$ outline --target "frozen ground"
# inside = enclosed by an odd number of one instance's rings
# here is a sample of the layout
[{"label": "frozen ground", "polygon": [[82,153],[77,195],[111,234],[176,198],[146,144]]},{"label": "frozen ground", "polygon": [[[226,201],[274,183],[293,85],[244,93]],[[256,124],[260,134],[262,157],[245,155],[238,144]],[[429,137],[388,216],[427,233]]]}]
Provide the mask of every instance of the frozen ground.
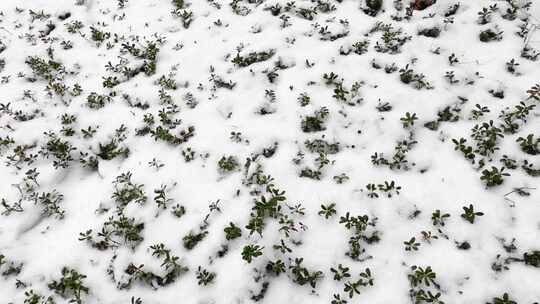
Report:
[{"label": "frozen ground", "polygon": [[439,0],[427,7],[407,0],[299,0],[295,1],[259,0],[1,0],[0,5],[0,269],[0,303],[335,303],[454,303],[531,304],[540,302],[540,19],[540,5],[534,1],[473,1]]}]

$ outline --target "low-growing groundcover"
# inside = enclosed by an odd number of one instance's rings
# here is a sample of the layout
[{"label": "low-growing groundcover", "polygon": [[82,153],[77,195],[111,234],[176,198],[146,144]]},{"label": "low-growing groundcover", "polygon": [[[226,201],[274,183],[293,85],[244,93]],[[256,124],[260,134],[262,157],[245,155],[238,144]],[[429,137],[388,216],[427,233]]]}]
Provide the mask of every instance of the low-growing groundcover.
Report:
[{"label": "low-growing groundcover", "polygon": [[289,1],[267,0],[2,0],[0,8],[0,302],[23,304],[83,303],[412,303],[539,304],[540,300],[540,3],[524,0],[303,0]]}]

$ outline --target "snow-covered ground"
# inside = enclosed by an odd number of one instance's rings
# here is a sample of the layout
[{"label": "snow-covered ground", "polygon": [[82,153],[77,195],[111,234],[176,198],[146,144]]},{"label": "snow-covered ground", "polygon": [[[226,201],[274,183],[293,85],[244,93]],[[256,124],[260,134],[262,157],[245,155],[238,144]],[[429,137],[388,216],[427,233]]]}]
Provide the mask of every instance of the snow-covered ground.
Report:
[{"label": "snow-covered ground", "polygon": [[519,0],[457,1],[361,0],[1,0],[0,9],[0,303],[48,304],[55,303],[454,303],[533,304],[540,300],[540,2]]}]

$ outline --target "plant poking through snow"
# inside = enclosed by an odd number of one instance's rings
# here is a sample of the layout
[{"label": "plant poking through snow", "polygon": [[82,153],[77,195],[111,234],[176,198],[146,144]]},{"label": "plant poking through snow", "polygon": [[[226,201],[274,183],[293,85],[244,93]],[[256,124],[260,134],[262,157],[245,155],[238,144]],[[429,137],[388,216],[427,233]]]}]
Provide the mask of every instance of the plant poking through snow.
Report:
[{"label": "plant poking through snow", "polygon": [[374,278],[372,276],[371,270],[368,268],[366,268],[365,271],[359,274],[359,278],[355,281],[349,281],[344,284],[344,292],[348,294],[349,298],[353,298],[355,294],[361,295],[360,287],[364,287],[373,286],[374,282]]},{"label": "plant poking through snow", "polygon": [[241,237],[242,233],[241,229],[232,222],[230,222],[228,227],[225,227],[224,229],[225,235],[227,240],[233,240],[233,239]]},{"label": "plant poking through snow", "polygon": [[61,271],[62,277],[58,280],[54,280],[48,283],[48,288],[65,298],[70,298],[70,303],[75,303],[80,304],[84,301],[82,299],[83,293],[88,294],[90,289],[84,285],[84,280],[86,277],[86,275],[82,274],[75,270],[67,267],[63,267]]},{"label": "plant poking through snow", "polygon": [[461,217],[472,224],[474,223],[476,217],[481,216],[485,215],[484,214],[483,212],[475,212],[471,203],[468,208],[467,206],[462,207],[465,213],[461,214]]},{"label": "plant poking through snow", "polygon": [[412,303],[417,304],[426,303],[445,304],[440,298],[441,297],[440,286],[436,280],[436,274],[429,265],[425,268],[414,265],[410,267],[410,272],[407,276],[409,281],[410,286],[409,295],[411,299]]},{"label": "plant poking through snow", "polygon": [[262,249],[264,248],[258,245],[247,245],[243,247],[242,254],[242,259],[249,263],[251,263],[253,259],[258,257],[262,255]]}]

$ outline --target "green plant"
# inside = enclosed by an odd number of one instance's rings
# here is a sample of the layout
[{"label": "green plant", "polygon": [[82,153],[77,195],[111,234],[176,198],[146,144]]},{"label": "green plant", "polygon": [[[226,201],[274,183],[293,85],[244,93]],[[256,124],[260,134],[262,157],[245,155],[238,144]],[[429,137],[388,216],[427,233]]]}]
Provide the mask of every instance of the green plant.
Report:
[{"label": "green plant", "polygon": [[410,286],[409,295],[413,303],[418,304],[425,303],[429,303],[444,304],[444,302],[440,300],[441,294],[439,291],[441,286],[436,282],[436,274],[429,265],[425,268],[414,265],[411,267],[411,271],[407,276],[409,280]]},{"label": "green plant", "polygon": [[327,118],[328,118],[329,112],[327,108],[322,106],[319,110],[315,111],[313,115],[309,116],[307,116],[303,119],[301,123],[301,127],[302,131],[307,133],[310,132],[315,132],[324,131],[326,128],[324,124]]},{"label": "green plant", "polygon": [[498,138],[503,138],[504,135],[501,129],[495,126],[493,121],[490,119],[489,123],[485,122],[480,125],[478,124],[473,127],[471,137],[476,143],[476,149],[473,151],[483,156],[488,156],[492,155],[495,151],[499,150],[498,146]]},{"label": "green plant", "polygon": [[540,138],[535,139],[533,134],[529,134],[526,138],[520,137],[515,141],[519,143],[522,150],[524,152],[531,155],[535,155],[540,154]]},{"label": "green plant", "polygon": [[494,5],[490,5],[489,8],[483,7],[482,10],[477,13],[479,17],[478,22],[480,25],[484,25],[490,22],[492,13],[498,10],[497,4],[492,4]]},{"label": "green plant", "polygon": [[426,28],[425,28],[419,31],[418,34],[423,36],[432,38],[436,38],[440,35],[441,31],[441,30],[439,27],[435,26],[436,27]]},{"label": "green plant", "polygon": [[167,209],[167,206],[174,200],[168,197],[167,196],[167,186],[165,185],[161,185],[161,187],[157,189],[154,189],[154,193],[157,195],[154,197],[154,201],[158,207],[158,208],[163,209]]},{"label": "green plant", "polygon": [[416,73],[410,68],[408,63],[405,67],[399,70],[400,74],[400,79],[402,83],[407,84],[411,84],[417,89],[431,89],[433,88],[429,82],[425,80],[425,75],[420,73]]},{"label": "green plant", "polygon": [[366,8],[363,9],[364,13],[365,13],[370,16],[374,16],[381,10],[383,2],[383,0],[367,0],[365,1],[366,5]]},{"label": "green plant", "polygon": [[63,219],[65,214],[64,210],[60,208],[59,204],[63,201],[64,196],[55,190],[51,192],[44,192],[40,195],[35,197],[35,204],[41,205],[42,209],[42,214],[48,217],[55,216],[59,219]]},{"label": "green plant", "polygon": [[225,174],[230,173],[238,169],[239,165],[240,165],[238,159],[234,156],[222,156],[218,162],[218,166],[220,173]]},{"label": "green plant", "polygon": [[387,102],[381,102],[379,99],[378,106],[377,104],[376,109],[380,112],[388,112],[392,110],[392,106]]},{"label": "green plant", "polygon": [[95,92],[91,92],[87,97],[87,106],[92,109],[98,109],[102,108],[107,104],[112,102],[113,100],[112,96],[103,94],[99,94]]},{"label": "green plant", "polygon": [[184,248],[188,249],[189,250],[193,249],[196,245],[204,239],[208,233],[208,231],[204,231],[197,233],[190,231],[187,235],[182,238]]},{"label": "green plant", "polygon": [[172,254],[170,249],[168,249],[162,243],[158,244],[149,247],[152,249],[152,256],[163,259],[161,266],[165,270],[165,274],[158,277],[158,285],[165,286],[175,282],[178,277],[182,274],[188,271],[188,267],[182,265],[179,261],[179,257]]},{"label": "green plant", "polygon": [[405,246],[405,250],[408,251],[417,251],[420,245],[420,243],[416,242],[415,236],[414,238],[413,236],[409,241],[405,241],[403,242]]},{"label": "green plant", "polygon": [[487,29],[485,30],[480,32],[479,37],[480,41],[485,42],[498,41],[502,40],[502,37],[503,31],[497,32],[492,29]]},{"label": "green plant", "polygon": [[450,217],[450,214],[446,213],[442,214],[440,210],[437,209],[436,211],[432,213],[432,217],[431,217],[433,225],[436,226],[445,226],[445,220]]},{"label": "green plant", "polygon": [[66,23],[65,24],[66,29],[68,32],[69,33],[73,34],[78,33],[83,27],[84,29],[84,25],[81,21],[76,20]]},{"label": "green plant", "polygon": [[20,274],[23,268],[24,265],[21,261],[20,263],[10,260],[9,260],[2,254],[0,254],[0,269],[3,269],[1,275],[5,277],[6,278],[10,276],[16,276]]},{"label": "green plant", "polygon": [[286,271],[286,267],[283,261],[278,259],[279,260],[273,261],[269,261],[265,267],[266,271],[276,276],[278,276],[282,273],[285,273]]},{"label": "green plant", "polygon": [[537,105],[531,104],[526,104],[522,101],[517,105],[513,107],[515,108],[511,111],[507,108],[500,113],[499,118],[503,120],[501,126],[504,132],[513,134],[516,133],[520,126],[518,122],[525,124],[530,113]]},{"label": "green plant", "polygon": [[308,283],[312,288],[316,288],[317,281],[321,280],[323,277],[323,271],[311,271],[306,268],[302,266],[303,258],[295,258],[294,262],[295,263],[289,266],[290,271],[291,270],[293,281],[294,282],[302,286]]},{"label": "green plant", "polygon": [[157,275],[150,271],[145,271],[143,264],[137,266],[131,263],[124,269],[124,272],[127,276],[127,281],[119,281],[117,284],[117,288],[121,290],[124,289],[129,289],[134,281],[139,281],[150,286],[155,288],[155,284],[159,284],[163,279],[158,275]]},{"label": "green plant", "polygon": [[339,264],[337,268],[338,269],[332,268],[331,267],[331,272],[335,274],[334,275],[333,280],[337,281],[341,281],[343,279],[350,278],[351,276],[351,274],[349,272],[350,268],[349,267],[345,267],[341,264]]},{"label": "green plant", "polygon": [[174,5],[176,9],[183,9],[186,4],[185,0],[173,0],[171,1],[173,5]]},{"label": "green plant", "polygon": [[368,190],[368,197],[373,198],[379,198],[379,194],[376,192],[379,191],[385,193],[388,198],[391,198],[395,193],[395,195],[399,195],[402,188],[393,181],[387,182],[389,181],[384,181],[384,184],[380,184],[376,185],[372,183],[366,185],[366,189]]},{"label": "green plant", "polygon": [[[493,304],[517,304],[517,302],[512,300],[508,294],[509,293],[504,293],[500,298],[498,297],[493,298]],[[487,303],[490,304],[492,303]]]},{"label": "green plant", "polygon": [[527,92],[529,95],[528,99],[533,99],[539,101],[540,101],[540,84],[536,84],[536,85],[530,88]]},{"label": "green plant", "polygon": [[471,203],[468,208],[467,206],[462,207],[464,211],[464,213],[460,215],[462,216],[461,217],[472,224],[474,223],[476,217],[478,216],[482,216],[485,214],[482,212],[475,212]]},{"label": "green plant", "polygon": [[307,93],[303,92],[305,93],[301,93],[299,97],[297,99],[299,103],[302,107],[307,106],[309,103],[310,105],[311,100],[310,96]]},{"label": "green plant", "polygon": [[43,296],[37,293],[32,289],[25,291],[24,296],[25,294],[24,304],[55,304],[54,297],[50,296],[46,298]]},{"label": "green plant", "polygon": [[529,265],[535,267],[540,268],[540,251],[536,250],[533,250],[529,252],[525,252],[523,255],[523,260],[526,265]]},{"label": "green plant", "polygon": [[62,277],[58,280],[54,280],[47,284],[48,288],[65,298],[70,298],[70,303],[82,304],[82,294],[88,294],[90,289],[84,285],[84,280],[86,277],[86,275],[82,274],[75,270],[67,267],[63,267],[61,271]]},{"label": "green plant", "polygon": [[335,81],[338,79],[339,75],[338,75],[333,72],[328,73],[330,74],[324,73],[323,76],[324,81],[325,79],[325,84],[328,85],[334,85],[338,83],[338,81]]},{"label": "green plant", "polygon": [[486,106],[481,106],[478,104],[476,104],[474,109],[472,110],[471,111],[471,117],[473,120],[477,120],[481,117],[484,116],[485,113],[489,113],[490,111],[488,107]]},{"label": "green plant", "polygon": [[454,150],[458,150],[461,151],[465,158],[473,163],[476,156],[474,153],[473,147],[471,146],[466,145],[467,140],[463,138],[458,139],[460,140],[454,139],[452,139],[452,141],[455,145]]},{"label": "green plant", "polygon": [[326,218],[324,219],[328,219],[337,213],[336,209],[335,208],[336,204],[335,203],[331,203],[327,205],[321,205],[321,209],[318,213],[318,215],[323,216]]},{"label": "green plant", "polygon": [[185,29],[188,29],[191,24],[193,21],[193,12],[186,10],[182,10],[178,8],[175,8],[171,13],[172,15],[181,19],[182,20],[182,24]]},{"label": "green plant", "polygon": [[129,148],[125,147],[120,147],[117,142],[118,141],[114,138],[109,141],[109,142],[105,144],[99,143],[99,153],[97,153],[97,156],[104,160],[111,160],[119,156],[126,157],[129,155]]},{"label": "green plant", "polygon": [[409,128],[413,126],[415,121],[419,119],[418,118],[416,115],[416,113],[413,113],[412,115],[408,112],[406,112],[405,116],[401,118],[400,119],[404,128]]},{"label": "green plant", "polygon": [[171,212],[175,217],[179,218],[183,216],[186,212],[186,210],[184,206],[177,204],[176,205],[172,207],[172,211]]},{"label": "green plant", "polygon": [[97,45],[99,46],[104,42],[111,37],[111,33],[109,32],[102,31],[92,26],[90,27],[91,33],[91,39],[96,42]]},{"label": "green plant", "polygon": [[341,174],[334,176],[333,179],[336,183],[337,184],[342,184],[346,182],[350,179],[345,173],[341,173]]},{"label": "green plant", "polygon": [[113,193],[111,197],[118,205],[118,208],[122,209],[126,207],[130,202],[134,202],[140,205],[146,204],[147,198],[146,194],[144,191],[144,184],[137,184],[132,182],[132,173],[130,172],[119,174],[113,182],[114,187],[115,191]]},{"label": "green plant", "polygon": [[196,277],[198,280],[198,285],[203,285],[205,286],[212,283],[214,280],[216,276],[216,273],[214,272],[209,272],[205,269],[200,266],[199,266],[197,271],[196,273]]},{"label": "green plant", "polygon": [[481,180],[484,181],[487,187],[492,187],[500,185],[504,182],[504,176],[510,176],[509,172],[508,174],[503,172],[505,168],[503,166],[499,171],[499,169],[493,166],[492,165],[491,169],[484,169],[482,172]]},{"label": "green plant", "polygon": [[232,222],[230,222],[228,227],[226,227],[224,228],[225,236],[227,240],[233,240],[233,239],[241,237],[242,233],[241,228],[237,226]]},{"label": "green plant", "polygon": [[400,28],[396,29],[390,24],[384,24],[379,22],[371,29],[370,33],[381,31],[383,32],[380,41],[381,42],[377,41],[374,49],[378,52],[382,53],[397,54],[401,52],[401,47],[408,41],[412,39],[412,36],[406,35],[402,32],[404,31]]},{"label": "green plant", "polygon": [[362,55],[368,52],[368,49],[370,42],[369,40],[362,40],[354,43],[349,47],[348,47],[346,51],[345,52],[344,47],[340,48],[340,53],[343,54],[349,54],[351,51],[358,55]]},{"label": "green plant", "polygon": [[251,263],[253,259],[258,257],[262,255],[262,249],[265,248],[258,245],[247,245],[243,247],[242,254],[242,259],[248,262],[249,263]]},{"label": "green plant", "polygon": [[0,202],[0,203],[4,209],[4,210],[1,214],[5,216],[9,216],[12,212],[22,212],[25,210],[22,208],[21,201],[19,201],[15,202],[10,205],[3,197]]},{"label": "green plant", "polygon": [[161,266],[163,269],[163,275],[155,274],[156,273],[144,270],[144,265],[137,266],[132,263],[130,263],[124,271],[127,276],[127,281],[119,281],[117,285],[118,289],[129,289],[134,281],[139,281],[148,285],[155,289],[159,286],[166,286],[175,282],[179,276],[190,270],[179,261],[179,257],[172,254],[170,249],[167,249],[162,243],[149,246],[152,251],[152,256],[163,259]]},{"label": "green plant", "polygon": [[352,299],[355,294],[360,294],[360,287],[362,287],[373,286],[374,282],[371,272],[369,268],[366,268],[364,272],[360,273],[358,280],[354,281],[349,281],[344,284],[344,292],[349,294],[349,298],[351,298]]},{"label": "green plant", "polygon": [[356,261],[360,260],[361,255],[365,253],[365,248],[363,243],[368,244],[376,243],[380,240],[378,232],[367,228],[376,226],[376,217],[370,221],[368,215],[356,216],[350,216],[350,212],[346,212],[345,216],[341,216],[339,222],[340,224],[344,224],[345,228],[346,228],[352,232],[352,236],[349,239],[349,247],[346,253],[347,256]]},{"label": "green plant", "polygon": [[96,129],[90,126],[86,129],[81,129],[81,133],[83,134],[83,138],[87,139],[88,138],[92,138],[95,134],[97,131]]},{"label": "green plant", "polygon": [[517,74],[517,68],[520,64],[514,59],[513,58],[508,62],[506,62],[506,69],[509,73],[513,74]]},{"label": "green plant", "polygon": [[459,63],[459,58],[458,60],[457,56],[453,53],[448,57],[449,65],[452,66],[457,63]]},{"label": "green plant", "polygon": [[130,77],[133,77],[139,73],[144,72],[147,76],[151,76],[155,74],[157,65],[157,58],[160,50],[160,46],[164,41],[160,37],[154,41],[147,41],[143,44],[139,43],[139,48],[133,43],[123,43],[121,46],[122,50],[130,54],[134,57],[142,61],[142,62],[136,70],[130,73]]},{"label": "green plant", "polygon": [[71,152],[77,149],[68,141],[62,141],[56,134],[52,133],[45,133],[49,139],[44,147],[40,150],[40,154],[47,158],[50,156],[54,156],[53,165],[55,169],[62,168],[68,168],[69,164],[73,159]]},{"label": "green plant", "polygon": [[100,250],[105,250],[111,248],[116,248],[120,245],[124,245],[129,246],[133,249],[144,240],[142,233],[144,229],[144,222],[139,222],[134,218],[127,217],[121,213],[118,217],[111,216],[107,221],[103,223],[101,230],[95,235],[93,234],[93,230],[91,229],[79,234],[79,240],[88,242],[93,247]]},{"label": "green plant", "polygon": [[346,300],[341,298],[341,295],[337,294],[333,294],[333,298],[331,302],[331,304],[346,304],[349,302]]},{"label": "green plant", "polygon": [[246,67],[252,64],[268,60],[269,59],[275,54],[275,50],[271,49],[267,51],[256,52],[252,52],[242,57],[238,51],[237,56],[233,58],[231,62],[240,67]]},{"label": "green plant", "polygon": [[540,168],[536,167],[536,169],[531,162],[530,164],[528,160],[523,160],[521,167],[529,176],[531,176],[535,177],[540,176]]}]

